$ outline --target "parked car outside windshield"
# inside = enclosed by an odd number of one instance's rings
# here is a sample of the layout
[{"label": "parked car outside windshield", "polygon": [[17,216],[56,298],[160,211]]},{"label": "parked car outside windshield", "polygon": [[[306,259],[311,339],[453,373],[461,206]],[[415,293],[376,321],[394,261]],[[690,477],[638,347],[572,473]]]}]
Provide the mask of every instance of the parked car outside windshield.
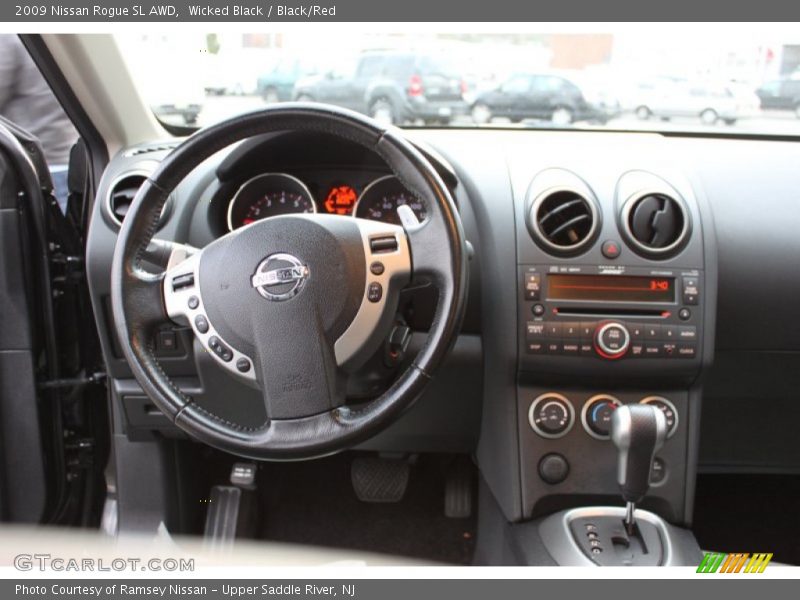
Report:
[{"label": "parked car outside windshield", "polygon": [[342,36],[340,32],[293,30],[279,33],[205,32],[120,33],[115,36],[125,59],[147,67],[132,69],[135,85],[166,127],[200,127],[279,102],[296,101],[326,103],[353,110],[384,123],[405,127],[579,128],[766,135],[800,135],[800,34],[793,28],[768,28],[744,37],[735,27],[717,23],[702,36],[687,36],[678,44],[645,25],[634,29],[607,24],[599,31],[580,33],[553,30],[519,33],[373,31],[356,36]]},{"label": "parked car outside windshield", "polygon": [[365,52],[357,56],[351,70],[332,70],[319,77],[303,80],[295,87],[294,98],[298,100],[332,103],[359,111],[387,124],[400,124],[419,120],[427,124],[449,124],[454,117],[466,113],[466,104],[463,98],[465,85],[458,66],[434,55],[392,50],[384,51]]},{"label": "parked car outside windshield", "polygon": [[516,74],[494,89],[478,95],[471,108],[471,114],[475,124],[485,124],[490,122],[496,117],[504,117],[515,123],[528,119],[538,119],[551,122],[558,126],[569,125],[577,121],[590,121],[603,124],[620,112],[618,102],[604,102],[598,98],[591,102],[576,80],[554,74]]},{"label": "parked car outside windshield", "polygon": [[789,78],[767,82],[756,91],[761,104],[761,108],[769,110],[775,110],[792,111],[799,120],[800,118],[800,73],[793,78]]}]

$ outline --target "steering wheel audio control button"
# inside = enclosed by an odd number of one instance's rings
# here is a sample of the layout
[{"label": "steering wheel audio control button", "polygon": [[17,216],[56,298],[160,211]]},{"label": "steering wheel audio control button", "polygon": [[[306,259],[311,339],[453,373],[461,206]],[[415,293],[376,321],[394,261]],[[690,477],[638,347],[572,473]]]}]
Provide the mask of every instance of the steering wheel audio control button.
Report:
[{"label": "steering wheel audio control button", "polygon": [[188,273],[184,274],[173,277],[172,281],[172,285],[173,291],[179,291],[179,290],[194,286],[194,273]]},{"label": "steering wheel audio control button", "polygon": [[245,373],[249,371],[251,367],[251,364],[249,360],[245,358],[241,358],[237,360],[236,365],[237,370],[243,373]]},{"label": "steering wheel audio control button", "polygon": [[398,250],[398,243],[397,238],[393,235],[387,235],[370,239],[370,248],[373,253],[377,253],[394,252]]},{"label": "steering wheel audio control button", "polygon": [[374,261],[370,266],[370,272],[374,275],[379,276],[383,274],[385,270],[385,267],[383,263],[379,261]]},{"label": "steering wheel audio control button", "polygon": [[204,315],[196,315],[194,322],[196,327],[199,332],[203,334],[207,333],[209,330],[209,325],[208,321]]},{"label": "steering wheel audio control button", "polygon": [[192,296],[188,299],[187,303],[188,307],[193,310],[197,309],[199,306],[199,298],[196,296]]},{"label": "steering wheel audio control button", "polygon": [[234,356],[232,352],[217,336],[213,336],[208,339],[208,344],[210,348],[219,358],[225,362],[230,362]]},{"label": "steering wheel audio control button", "polygon": [[376,282],[369,283],[367,294],[367,298],[370,302],[375,303],[379,302],[382,298],[383,294],[383,289],[380,283]]}]

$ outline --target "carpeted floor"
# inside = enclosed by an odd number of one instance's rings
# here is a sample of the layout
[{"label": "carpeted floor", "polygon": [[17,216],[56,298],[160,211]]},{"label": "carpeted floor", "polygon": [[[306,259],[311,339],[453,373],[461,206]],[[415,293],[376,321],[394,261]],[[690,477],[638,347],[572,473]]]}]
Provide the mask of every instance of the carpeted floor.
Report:
[{"label": "carpeted floor", "polygon": [[350,463],[354,455],[347,453],[324,459],[297,463],[272,463],[264,466],[260,486],[262,514],[261,537],[270,540],[376,552],[456,564],[470,564],[474,548],[475,519],[449,519],[444,516],[444,473],[450,458],[425,455],[411,469],[409,484],[403,499],[397,503],[385,504],[360,502],[350,484]]},{"label": "carpeted floor", "polygon": [[774,561],[796,565],[800,565],[800,475],[702,475],[698,477],[693,529],[702,549],[724,552],[772,552]]}]

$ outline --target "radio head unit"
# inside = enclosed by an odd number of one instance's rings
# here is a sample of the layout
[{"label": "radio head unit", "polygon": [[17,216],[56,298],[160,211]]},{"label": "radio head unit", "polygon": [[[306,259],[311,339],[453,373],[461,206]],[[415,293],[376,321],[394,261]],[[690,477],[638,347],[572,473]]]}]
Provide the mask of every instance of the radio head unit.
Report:
[{"label": "radio head unit", "polygon": [[521,306],[520,311],[520,364],[523,369],[537,370],[543,366],[551,367],[556,359],[574,357],[600,364],[604,361],[626,362],[637,359],[662,359],[648,364],[655,366],[663,361],[676,359],[691,366],[699,359],[702,330],[702,291],[703,272],[699,269],[673,269],[595,265],[528,265],[520,267]]}]

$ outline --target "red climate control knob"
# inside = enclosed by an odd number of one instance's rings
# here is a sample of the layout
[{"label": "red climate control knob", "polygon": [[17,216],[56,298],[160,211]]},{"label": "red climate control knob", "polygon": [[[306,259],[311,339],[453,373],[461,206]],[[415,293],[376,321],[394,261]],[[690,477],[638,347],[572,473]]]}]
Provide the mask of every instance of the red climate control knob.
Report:
[{"label": "red climate control knob", "polygon": [[602,357],[608,359],[618,359],[625,355],[630,345],[630,334],[626,327],[621,323],[612,321],[600,322],[596,329],[595,334],[594,344],[596,352]]}]

